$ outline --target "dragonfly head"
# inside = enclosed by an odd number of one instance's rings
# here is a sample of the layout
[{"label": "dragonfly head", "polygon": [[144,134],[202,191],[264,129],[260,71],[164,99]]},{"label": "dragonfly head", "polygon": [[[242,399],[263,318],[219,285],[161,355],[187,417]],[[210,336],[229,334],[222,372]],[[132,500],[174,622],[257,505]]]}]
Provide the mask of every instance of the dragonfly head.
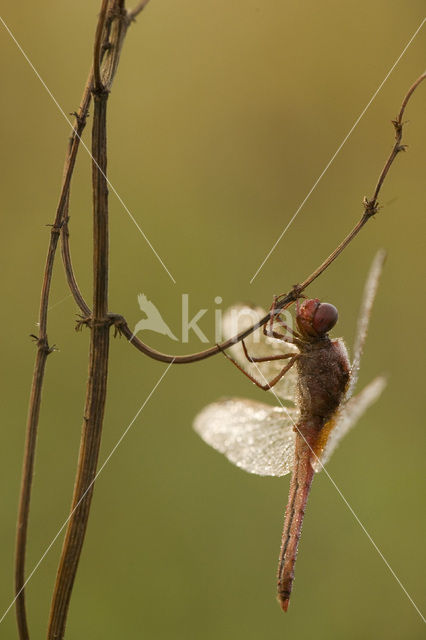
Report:
[{"label": "dragonfly head", "polygon": [[335,326],[338,318],[338,311],[334,305],[327,303],[322,303],[317,299],[306,299],[297,309],[296,319],[299,329],[304,336],[310,338],[316,338],[324,336]]}]

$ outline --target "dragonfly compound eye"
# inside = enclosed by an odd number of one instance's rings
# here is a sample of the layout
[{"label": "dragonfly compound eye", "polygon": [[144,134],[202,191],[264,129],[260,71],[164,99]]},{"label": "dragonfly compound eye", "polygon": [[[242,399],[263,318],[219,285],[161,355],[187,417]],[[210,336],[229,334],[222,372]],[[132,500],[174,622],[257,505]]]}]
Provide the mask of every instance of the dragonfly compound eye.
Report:
[{"label": "dragonfly compound eye", "polygon": [[338,318],[338,313],[337,309],[334,305],[327,303],[320,303],[317,308],[313,317],[312,324],[313,328],[319,335],[324,334],[328,332],[334,327],[337,322]]},{"label": "dragonfly compound eye", "polygon": [[299,307],[296,319],[299,328],[304,335],[314,337],[318,335],[316,330],[313,325],[314,319],[317,311],[320,306],[320,303],[318,299],[306,299]]}]

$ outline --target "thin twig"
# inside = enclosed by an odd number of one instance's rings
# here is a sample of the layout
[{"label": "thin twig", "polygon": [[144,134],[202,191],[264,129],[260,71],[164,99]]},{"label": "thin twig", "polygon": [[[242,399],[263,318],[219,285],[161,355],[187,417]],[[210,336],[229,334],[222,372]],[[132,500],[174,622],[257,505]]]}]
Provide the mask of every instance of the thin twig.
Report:
[{"label": "thin twig", "polygon": [[[27,422],[20,496],[18,512],[16,543],[15,578],[16,611],[18,630],[20,640],[30,640],[26,610],[24,585],[25,581],[25,558],[32,482],[39,417],[46,360],[52,350],[49,346],[47,332],[47,318],[52,272],[59,234],[61,230],[63,260],[67,261],[68,213],[70,186],[82,134],[86,124],[93,82],[93,70],[90,71],[84,90],[79,109],[75,114],[76,117],[65,160],[60,196],[50,238],[44,272],[40,303],[39,320],[39,335],[35,337],[37,346],[37,352],[33,375]],[[90,315],[90,311],[79,291],[77,283],[69,280],[69,284],[84,315]],[[132,17],[126,16],[126,26],[130,25]],[[102,59],[106,50],[102,48],[100,55]],[[72,269],[66,275],[72,278],[73,274]],[[124,36],[121,31],[120,48]]]},{"label": "thin twig", "polygon": [[63,264],[66,265],[65,269],[68,285],[76,303],[80,309],[83,315],[82,317],[86,317],[90,316],[91,312],[81,293],[78,285],[76,281],[72,264],[71,259],[69,241],[68,217],[64,221],[61,232],[61,252]]},{"label": "thin twig", "polygon": [[[49,347],[47,335],[47,313],[53,265],[59,234],[62,228],[63,258],[67,267],[67,278],[77,303],[85,316],[90,316],[90,310],[79,290],[73,273],[69,249],[67,220],[70,184],[81,135],[84,128],[91,96],[90,90],[94,80],[90,74],[76,119],[76,123],[66,158],[60,199],[51,233],[42,287],[39,320],[39,335],[36,339],[37,353],[33,377],[28,417],[17,532],[16,561],[15,579],[16,583],[18,628],[21,640],[29,638],[24,599],[25,551],[36,438],[45,366],[48,354],[53,350]],[[402,118],[409,99],[416,88],[425,77],[424,73],[413,85],[405,97],[399,116],[394,123],[397,133],[397,141],[379,178],[373,198],[365,201],[365,210],[362,218],[346,238],[326,260],[300,285],[295,286],[290,292],[283,296],[275,307],[275,314],[292,304],[306,287],[314,281],[337,257],[359,232],[366,223],[377,211],[377,199],[384,180],[397,154],[405,148],[401,145],[402,131]],[[133,336],[124,318],[116,314],[108,314],[109,319],[140,351],[160,361],[181,363],[194,362],[213,355],[239,341],[270,320],[270,312],[260,321],[234,338],[200,353],[183,356],[171,356],[152,349]],[[149,1],[145,0],[115,21],[112,14],[106,17],[102,12],[103,30],[109,35],[111,26],[115,27],[115,33],[111,32],[111,42],[107,42],[109,47],[115,39],[115,55],[108,55],[104,73],[107,82],[103,79],[100,70],[96,72],[96,81],[98,89],[103,85],[108,92],[117,67],[121,46],[129,24],[144,8]],[[95,60],[99,63],[107,50],[100,36],[95,49]],[[124,1],[120,0],[115,4],[119,10],[124,11]],[[100,109],[98,123],[104,119]],[[103,317],[102,326],[107,324]],[[95,69],[99,69],[99,65],[95,63]]]},{"label": "thin twig", "polygon": [[414,91],[426,77],[426,71],[415,82],[410,88],[403,100],[401,108],[397,117],[393,122],[396,133],[394,145],[376,184],[373,197],[370,199],[364,198],[364,211],[360,220],[346,237],[319,267],[315,270],[300,284],[293,287],[291,291],[281,296],[279,301],[275,304],[274,309],[251,327],[240,333],[236,336],[216,346],[201,352],[184,356],[164,354],[150,348],[132,334],[123,317],[120,325],[121,331],[138,350],[154,359],[164,362],[172,362],[176,364],[182,364],[198,361],[212,356],[230,347],[243,339],[268,322],[272,315],[277,315],[283,310],[289,307],[312,282],[319,277],[355,238],[371,217],[378,212],[378,197],[385,179],[393,162],[399,153],[405,150],[405,146],[401,144],[403,129],[403,119],[406,107]]},{"label": "thin twig", "polygon": [[102,0],[101,8],[97,25],[95,37],[94,52],[93,64],[94,76],[94,87],[95,91],[102,91],[101,68],[100,69],[101,62],[101,57],[104,34],[104,30],[106,21],[108,5],[109,5],[109,0]]},{"label": "thin twig", "polygon": [[82,434],[76,479],[71,509],[72,514],[67,527],[52,602],[48,633],[48,638],[53,640],[64,637],[66,618],[75,576],[87,526],[100,445],[107,388],[110,319],[107,315],[108,303],[108,192],[105,178],[106,170],[106,109],[108,94],[105,90],[94,94],[94,110],[92,140],[93,170],[94,216],[94,284],[93,315],[85,321],[91,328],[91,336],[88,380]]},{"label": "thin twig", "polygon": [[[130,343],[141,352],[154,359],[163,362],[177,364],[185,364],[202,360],[210,357],[228,348],[242,340],[268,322],[272,315],[277,315],[296,301],[302,292],[329,267],[358,234],[368,221],[372,217],[378,212],[378,197],[388,172],[396,157],[401,151],[405,150],[405,146],[401,144],[403,128],[403,118],[408,102],[415,90],[426,77],[426,71],[415,82],[410,88],[403,100],[402,105],[396,120],[392,121],[396,132],[395,143],[380,175],[371,199],[364,198],[364,211],[362,217],[346,237],[326,259],[300,284],[295,286],[287,293],[282,295],[275,305],[274,309],[253,325],[232,338],[201,352],[187,355],[171,355],[160,352],[150,347],[134,336],[124,317],[118,314],[110,314],[118,331],[127,338]],[[68,281],[75,282],[70,256],[68,251],[68,258],[64,263]],[[77,287],[71,289],[76,301],[83,299]]]},{"label": "thin twig", "polygon": [[[103,2],[99,24],[103,26],[102,30],[97,29],[94,51],[94,74],[95,80],[93,89],[94,111],[92,137],[93,229],[93,312],[81,321],[91,328],[88,382],[80,447],[70,518],[67,527],[55,584],[50,614],[48,633],[48,640],[61,640],[64,635],[68,609],[88,522],[101,440],[107,389],[109,343],[109,329],[113,322],[108,313],[108,202],[107,163],[107,101],[119,60],[124,37],[130,22],[122,0],[111,0],[108,4]],[[73,273],[68,270],[67,276],[74,295],[83,311],[89,310],[78,289]],[[71,265],[68,241],[68,236],[64,233],[63,256],[67,264]],[[100,52],[102,48],[105,53],[100,65]]]},{"label": "thin twig", "polygon": [[75,115],[75,123],[65,159],[62,183],[59,200],[54,221],[52,226],[43,279],[40,302],[39,319],[39,334],[36,338],[37,352],[33,375],[26,430],[26,436],[17,524],[15,570],[15,581],[16,611],[18,630],[20,640],[29,640],[29,633],[25,601],[25,557],[34,462],[41,400],[46,360],[53,348],[49,347],[47,332],[47,315],[53,266],[60,230],[67,215],[68,207],[70,186],[81,135],[85,126],[91,97],[92,74],[90,73],[86,84],[78,111]]},{"label": "thin twig", "polygon": [[395,139],[395,143],[380,175],[375,188],[373,196],[371,199],[364,198],[364,213],[361,219],[354,228],[336,249],[330,255],[300,286],[300,291],[302,291],[318,277],[340,254],[359,232],[372,216],[376,214],[378,210],[378,197],[385,179],[388,174],[389,170],[395,159],[400,152],[405,150],[405,146],[401,144],[403,129],[403,118],[408,101],[418,86],[426,77],[426,72],[420,76],[410,88],[403,100],[401,108],[396,120],[392,121],[396,132]]}]

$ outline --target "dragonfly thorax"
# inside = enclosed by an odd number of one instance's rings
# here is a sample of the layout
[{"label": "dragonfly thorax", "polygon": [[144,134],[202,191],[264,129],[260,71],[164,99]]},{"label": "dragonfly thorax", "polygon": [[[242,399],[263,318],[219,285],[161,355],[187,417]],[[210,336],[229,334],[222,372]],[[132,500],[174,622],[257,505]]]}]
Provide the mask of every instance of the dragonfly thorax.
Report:
[{"label": "dragonfly thorax", "polygon": [[319,428],[333,415],[343,398],[350,377],[350,363],[342,339],[330,340],[327,335],[323,335],[302,345],[300,355],[296,363],[298,374],[298,395],[301,417],[302,419],[311,418],[319,420],[318,424]]}]

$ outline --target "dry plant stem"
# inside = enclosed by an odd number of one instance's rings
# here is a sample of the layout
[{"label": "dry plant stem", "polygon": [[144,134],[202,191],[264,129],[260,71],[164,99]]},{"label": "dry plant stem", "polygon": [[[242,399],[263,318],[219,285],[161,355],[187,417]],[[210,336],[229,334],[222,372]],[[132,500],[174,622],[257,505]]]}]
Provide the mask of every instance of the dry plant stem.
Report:
[{"label": "dry plant stem", "polygon": [[[62,550],[51,607],[48,634],[49,640],[58,640],[64,637],[68,609],[88,522],[100,447],[107,388],[109,340],[109,329],[113,322],[108,312],[108,188],[106,175],[107,159],[106,126],[107,100],[118,63],[125,34],[130,22],[122,1],[113,0],[109,2],[103,2],[94,46],[94,113],[92,134],[93,218],[93,268],[94,276],[93,299],[93,312],[82,320],[91,330],[89,369],[84,417],[77,470],[70,516]],[[75,298],[83,312],[90,311],[79,291],[72,270],[67,269],[67,276]],[[65,230],[62,253],[65,263],[71,265],[68,241],[68,229]],[[101,63],[101,49],[105,52]]]},{"label": "dry plant stem", "polygon": [[399,153],[405,150],[405,146],[401,144],[403,129],[403,118],[407,104],[415,90],[426,77],[426,71],[418,78],[410,88],[403,100],[401,108],[397,117],[393,122],[395,130],[395,142],[391,152],[383,168],[376,185],[372,199],[364,198],[364,204],[365,210],[361,219],[354,228],[342,242],[318,268],[298,287],[302,291],[311,283],[334,261],[359,232],[372,216],[376,214],[378,210],[378,196],[392,164]]},{"label": "dry plant stem", "polygon": [[101,74],[102,51],[103,39],[108,7],[111,1],[107,0],[102,0],[102,4],[101,7],[95,35],[94,54],[94,63],[93,67],[94,77],[94,86],[96,91],[100,91],[102,87]]},{"label": "dry plant stem", "polygon": [[[286,294],[280,297],[273,310],[249,328],[230,339],[220,344],[203,351],[187,355],[171,355],[160,352],[150,347],[134,336],[124,317],[118,314],[109,314],[119,332],[127,338],[129,342],[141,352],[154,359],[165,363],[184,364],[195,362],[208,358],[230,347],[245,338],[270,320],[272,315],[277,315],[283,310],[291,306],[308,286],[325,271],[353,240],[365,225],[378,211],[378,196],[388,172],[396,157],[405,147],[401,144],[404,112],[411,96],[415,90],[426,77],[424,72],[411,87],[404,98],[399,114],[393,124],[396,132],[395,143],[380,175],[371,199],[364,198],[364,212],[360,220],[333,252],[300,284],[295,286]],[[83,311],[88,308],[78,288],[74,275],[68,246],[67,254],[64,260],[64,265],[71,291],[78,305]]]},{"label": "dry plant stem", "polygon": [[[119,28],[116,27],[116,23],[111,19],[107,25],[107,16],[103,12],[104,4],[103,2],[95,37],[96,47],[94,54],[94,59],[103,61],[106,52],[112,52],[112,55],[106,56],[108,63],[107,73],[109,78],[108,83],[110,88],[119,61],[119,57],[125,36],[130,25],[146,6],[150,0],[145,0],[137,4],[134,9],[125,12],[124,6],[124,2],[118,2],[118,10],[120,15]],[[61,248],[62,258],[65,269],[68,285],[76,303],[80,309],[84,317],[91,316],[91,311],[80,291],[74,272],[71,259],[69,243],[69,234],[68,219],[66,216],[61,229]],[[102,31],[100,24],[101,19],[106,33],[103,37],[103,45],[101,45]],[[102,83],[98,72],[97,84]],[[110,11],[110,16],[112,19],[113,11]],[[93,72],[91,72],[91,78],[93,82]],[[114,3],[111,4],[113,9]]]},{"label": "dry plant stem", "polygon": [[[94,72],[90,71],[76,117],[65,160],[60,196],[50,238],[44,272],[40,303],[39,320],[39,334],[36,338],[37,352],[33,375],[28,413],[20,495],[18,511],[16,542],[15,581],[16,609],[18,632],[20,640],[29,640],[29,633],[25,602],[25,558],[32,482],[37,434],[46,360],[53,349],[49,347],[47,332],[47,315],[53,266],[60,230],[67,234],[67,222],[70,187],[81,136],[85,127],[91,96]],[[127,27],[146,4],[147,0],[130,12],[126,20]],[[80,307],[86,315],[90,314],[90,310],[80,295]],[[67,249],[63,245],[62,249],[66,256]]]},{"label": "dry plant stem", "polygon": [[71,269],[66,269],[66,274],[68,285],[74,297],[75,301],[82,312],[84,318],[91,315],[91,311],[86,303],[80,291],[77,283],[75,279],[74,272],[72,267],[69,243],[69,237],[68,220],[65,220],[61,231],[61,252],[63,263],[71,265]]},{"label": "dry plant stem", "polygon": [[[103,42],[101,46],[102,31],[98,25],[95,38],[96,43],[94,55],[95,60],[103,60],[103,75],[107,78],[106,85],[110,89],[118,65],[120,53],[127,30],[130,25],[146,6],[150,0],[145,0],[137,4],[135,8],[126,12],[122,1],[111,3],[110,16],[102,17],[105,33],[103,37]],[[61,239],[62,258],[65,269],[68,285],[76,303],[80,309],[84,317],[91,316],[91,311],[82,294],[75,277],[70,254],[68,220],[65,220],[62,228]],[[102,82],[98,71],[98,76],[95,81],[99,86]],[[120,18],[114,20],[114,14]]]},{"label": "dry plant stem", "polygon": [[275,305],[273,310],[266,315],[254,325],[230,339],[220,344],[198,353],[180,356],[162,353],[150,347],[134,336],[124,317],[115,314],[114,321],[118,329],[138,350],[152,358],[166,363],[183,364],[194,362],[208,358],[230,347],[245,338],[270,320],[272,315],[277,315],[284,309],[288,308],[313,281],[321,275],[355,238],[371,217],[378,212],[378,196],[388,172],[396,157],[405,147],[401,144],[403,127],[403,118],[408,102],[415,90],[426,77],[424,72],[411,87],[404,98],[399,114],[393,124],[396,132],[394,145],[377,182],[372,199],[364,198],[364,212],[360,220],[345,238],[327,258],[300,285],[295,285],[291,291],[283,295]]},{"label": "dry plant stem", "polygon": [[16,611],[19,639],[24,640],[29,640],[29,634],[26,609],[24,585],[25,581],[25,564],[26,546],[29,512],[37,433],[37,427],[39,419],[42,389],[46,361],[50,351],[46,335],[44,339],[39,337],[37,341],[37,352],[33,375],[27,423],[26,437],[22,475],[16,539],[15,579]]},{"label": "dry plant stem", "polygon": [[[25,551],[37,429],[45,365],[48,354],[53,350],[49,347],[47,335],[47,313],[53,265],[59,233],[62,226],[63,234],[63,258],[66,268],[69,285],[78,305],[85,315],[90,315],[90,310],[79,290],[73,273],[69,251],[67,218],[70,184],[81,135],[85,125],[93,76],[90,74],[81,102],[66,158],[60,198],[51,234],[46,262],[41,296],[39,320],[39,335],[36,340],[37,344],[37,353],[33,376],[28,416],[17,531],[15,579],[17,599],[17,617],[20,640],[29,638],[23,586],[25,579]],[[371,216],[377,212],[377,199],[384,180],[396,156],[404,148],[400,144],[402,136],[402,120],[406,106],[413,92],[425,78],[426,74],[422,74],[412,86],[405,97],[399,114],[394,123],[396,131],[396,143],[387,161],[379,179],[372,199],[365,202],[365,211],[361,219],[351,232],[329,257],[305,280],[280,299],[274,310],[276,314],[293,303],[299,294],[321,274],[337,257],[359,232]],[[165,362],[185,363],[194,362],[211,356],[239,341],[267,322],[271,318],[269,313],[257,323],[237,336],[221,344],[199,353],[186,356],[174,356],[156,351],[143,343],[132,334],[124,318],[115,314],[110,314],[110,319],[131,342],[137,349],[155,359]],[[120,21],[119,40],[120,50],[128,25],[146,5],[149,0],[145,0],[127,13],[125,19]],[[117,2],[118,9],[124,10],[123,2]],[[115,69],[118,62],[118,54],[114,58]]]},{"label": "dry plant stem", "polygon": [[88,379],[84,417],[77,473],[71,509],[71,517],[69,521],[63,546],[52,603],[48,634],[49,639],[63,638],[66,620],[72,589],[83,544],[88,520],[100,445],[107,388],[107,383],[110,321],[107,314],[108,306],[108,193],[106,179],[106,109],[108,92],[100,90],[94,96],[94,115],[92,140],[93,172],[94,240],[94,283],[93,314],[88,322],[91,329],[91,336]]},{"label": "dry plant stem", "polygon": [[45,367],[47,357],[52,350],[49,346],[47,332],[47,314],[54,259],[61,227],[67,216],[70,186],[81,135],[85,126],[88,109],[91,98],[91,74],[89,74],[78,111],[76,117],[65,160],[60,196],[54,222],[52,226],[44,273],[40,302],[39,321],[39,334],[36,340],[37,352],[33,375],[27,422],[26,435],[16,536],[15,580],[16,610],[18,630],[20,640],[28,640],[29,634],[26,612],[24,587],[25,581],[25,560],[27,535],[35,452]]}]

